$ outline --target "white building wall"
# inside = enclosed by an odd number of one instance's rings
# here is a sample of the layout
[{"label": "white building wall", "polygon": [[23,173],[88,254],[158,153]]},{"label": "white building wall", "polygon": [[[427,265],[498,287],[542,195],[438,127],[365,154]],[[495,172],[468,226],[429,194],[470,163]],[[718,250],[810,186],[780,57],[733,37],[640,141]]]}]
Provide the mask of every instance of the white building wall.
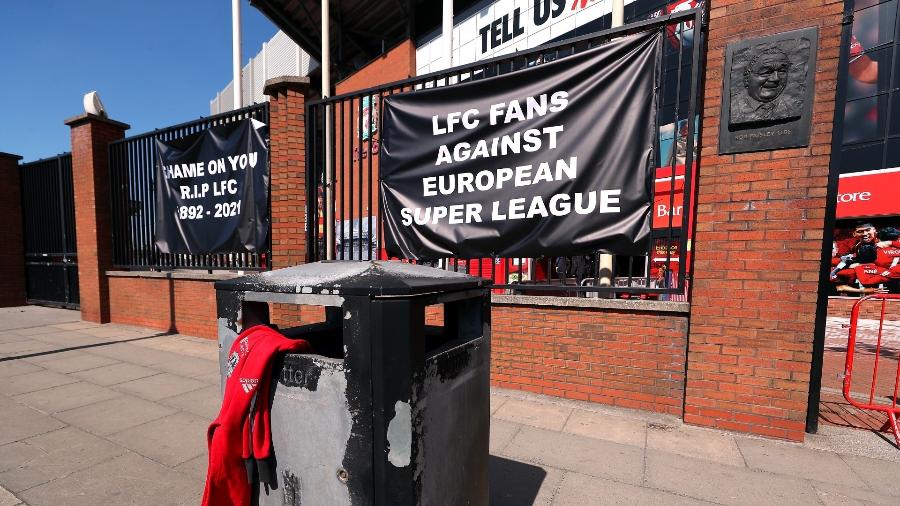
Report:
[{"label": "white building wall", "polygon": [[[539,26],[535,24],[534,14],[535,0],[497,0],[486,7],[477,11],[463,19],[455,19],[453,31],[453,66],[463,65],[539,46],[559,37],[603,16],[611,13],[613,0],[587,0],[584,7],[572,9],[573,0],[566,0],[563,10],[557,17],[549,19]],[[521,26],[525,32],[493,48],[490,43],[484,52],[482,37],[480,30],[503,16],[508,15],[508,28],[512,31],[513,13],[518,8]],[[422,75],[450,67],[441,55],[443,35],[439,33],[436,37],[418,47],[416,53],[417,75]],[[636,0],[625,0],[626,6]],[[552,10],[555,3],[551,0],[549,4]],[[490,40],[490,29],[487,36]]]},{"label": "white building wall", "polygon": [[[262,49],[242,68],[242,98],[244,106],[269,100],[263,92],[265,81],[271,78],[288,75],[293,76],[307,76],[313,70],[318,67],[318,63],[314,60],[285,34],[280,30],[268,42],[264,43]],[[233,98],[233,80],[210,101],[210,114],[216,114],[226,112],[234,109]]]}]

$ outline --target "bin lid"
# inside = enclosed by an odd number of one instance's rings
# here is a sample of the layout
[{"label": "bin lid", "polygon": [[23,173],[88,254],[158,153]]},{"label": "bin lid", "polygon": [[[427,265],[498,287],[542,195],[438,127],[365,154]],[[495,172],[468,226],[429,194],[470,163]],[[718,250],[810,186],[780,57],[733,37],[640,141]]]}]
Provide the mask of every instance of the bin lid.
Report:
[{"label": "bin lid", "polygon": [[465,290],[491,285],[488,280],[466,274],[398,261],[376,261],[324,261],[254,274],[216,282],[215,286],[218,290],[289,293],[386,296],[391,295],[413,295],[426,293]]}]

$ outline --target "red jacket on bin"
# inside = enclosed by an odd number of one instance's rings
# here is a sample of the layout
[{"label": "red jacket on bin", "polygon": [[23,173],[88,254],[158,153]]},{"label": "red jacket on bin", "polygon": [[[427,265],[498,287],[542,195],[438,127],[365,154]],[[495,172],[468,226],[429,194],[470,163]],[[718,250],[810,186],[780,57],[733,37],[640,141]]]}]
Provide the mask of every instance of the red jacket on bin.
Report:
[{"label": "red jacket on bin", "polygon": [[271,439],[269,389],[273,362],[279,353],[312,351],[309,343],[303,340],[291,340],[266,325],[257,325],[241,333],[235,340],[230,351],[227,363],[227,378],[222,406],[218,416],[209,427],[207,435],[209,454],[208,474],[202,502],[202,506],[249,505],[251,501],[252,482],[256,479],[267,485],[274,482],[268,460],[271,455]]}]

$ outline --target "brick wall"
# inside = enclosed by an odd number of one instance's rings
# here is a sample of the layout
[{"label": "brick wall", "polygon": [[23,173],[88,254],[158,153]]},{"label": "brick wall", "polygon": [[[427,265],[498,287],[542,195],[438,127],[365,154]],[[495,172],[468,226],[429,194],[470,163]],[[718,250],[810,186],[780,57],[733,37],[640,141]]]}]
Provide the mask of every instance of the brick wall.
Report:
[{"label": "brick wall", "polygon": [[687,338],[687,317],[683,314],[612,309],[565,308],[495,304],[492,311],[492,383],[496,386],[600,403],[680,415],[682,410],[686,342]]},{"label": "brick wall", "polygon": [[213,339],[217,338],[217,324],[215,294],[213,281],[201,280],[129,277],[110,276],[108,280],[109,286],[109,313],[111,322],[143,326],[169,332],[173,332]]},{"label": "brick wall", "polygon": [[[684,420],[688,423],[802,441],[804,434],[828,170],[843,2],[839,0],[714,0],[710,2],[709,41],[700,163],[693,292]],[[810,145],[806,148],[719,156],[717,146],[725,46],[729,42],[812,26],[820,27]]]},{"label": "brick wall", "polygon": [[71,128],[72,163],[75,211],[76,240],[78,256],[79,292],[82,320],[102,323],[109,322],[109,289],[105,273],[112,265],[110,198],[108,179],[108,143],[123,138],[128,125],[88,114],[83,114],[65,121]]},{"label": "brick wall", "polygon": [[18,162],[22,157],[0,152],[0,176],[4,180],[0,188],[0,228],[3,234],[3,246],[0,250],[0,307],[24,306],[26,296],[25,279],[22,210]]},{"label": "brick wall", "polygon": [[411,40],[405,40],[382,55],[378,57],[350,76],[335,85],[336,94],[342,94],[396,81],[405,79],[415,75],[415,48]]}]

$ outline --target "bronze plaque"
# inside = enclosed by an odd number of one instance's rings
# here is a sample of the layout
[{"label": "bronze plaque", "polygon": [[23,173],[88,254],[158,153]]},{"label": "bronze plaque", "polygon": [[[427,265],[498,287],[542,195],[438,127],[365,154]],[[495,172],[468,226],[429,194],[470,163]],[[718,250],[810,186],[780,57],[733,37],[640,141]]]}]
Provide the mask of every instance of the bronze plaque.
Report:
[{"label": "bronze plaque", "polygon": [[812,27],[729,44],[726,49],[722,109],[720,125],[719,154],[748,152],[808,146],[812,111],[818,28]]}]

